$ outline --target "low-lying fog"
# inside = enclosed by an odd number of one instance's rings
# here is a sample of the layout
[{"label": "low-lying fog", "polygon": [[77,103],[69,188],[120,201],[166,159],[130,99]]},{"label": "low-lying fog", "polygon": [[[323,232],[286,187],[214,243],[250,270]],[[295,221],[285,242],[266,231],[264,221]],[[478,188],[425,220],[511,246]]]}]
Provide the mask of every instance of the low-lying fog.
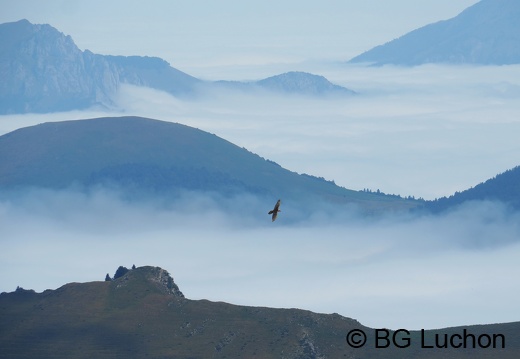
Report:
[{"label": "low-lying fog", "polygon": [[137,115],[186,124],[215,134],[294,171],[323,177],[347,188],[358,190],[366,188],[390,193],[432,199],[464,190],[518,165],[520,150],[520,66],[478,67],[455,66],[451,67],[429,65],[410,69],[393,67],[371,68],[341,64],[294,64],[286,65],[236,69],[236,74],[226,68],[215,68],[213,76],[208,72],[198,75],[206,79],[259,79],[290,70],[306,71],[326,76],[330,81],[356,91],[358,95],[341,99],[314,99],[296,96],[270,95],[247,95],[234,92],[211,93],[199,100],[182,101],[162,92],[124,85],[118,96],[116,110],[66,113],[43,115],[4,116],[0,120],[0,134],[34,123],[111,115]]},{"label": "low-lying fog", "polygon": [[[155,265],[168,269],[188,299],[202,298],[248,305],[303,308],[319,312],[337,312],[370,326],[414,329],[520,320],[517,300],[519,296],[520,216],[495,203],[473,203],[440,216],[389,215],[367,220],[351,209],[316,208],[303,217],[299,203],[283,203],[279,219],[272,224],[267,212],[277,199],[267,202],[250,196],[223,200],[192,194],[173,204],[125,202],[115,193],[100,190],[89,195],[66,191],[33,191],[20,196],[0,196],[0,291],[12,291],[18,286],[39,291],[73,281],[103,280],[107,272],[113,275],[118,265]],[[359,93],[344,99],[317,99],[276,95],[253,96],[234,93],[214,93],[198,100],[180,100],[154,90],[125,86],[119,92],[115,111],[91,111],[45,115],[3,116],[0,120],[0,134],[35,123],[113,115],[137,115],[190,125],[215,134],[294,171],[322,176],[350,189],[370,189],[431,199],[464,190],[519,164],[520,102],[520,66],[484,67],[423,66],[411,69],[387,67],[373,68],[335,64],[302,64],[288,68],[243,69],[232,76],[224,67],[197,76],[209,79],[255,80],[294,69],[326,76],[329,80]]]},{"label": "low-lying fog", "polygon": [[225,199],[190,193],[170,204],[157,201],[127,203],[120,199],[117,193],[99,189],[89,195],[71,191],[30,191],[20,196],[3,197],[0,203],[0,237],[3,241],[0,256],[0,291],[13,291],[17,286],[38,291],[56,288],[66,283],[104,280],[106,272],[112,276],[118,266],[147,265],[159,266],[169,271],[187,298],[220,301],[253,306],[294,307],[325,313],[337,312],[369,326],[414,329],[520,320],[518,308],[520,266],[520,214],[512,213],[498,203],[472,203],[449,213],[437,216],[387,215],[375,218],[362,217],[354,209],[325,207],[317,204],[308,215],[301,216],[301,203],[283,203],[278,219],[273,224],[266,212],[275,204],[248,195]]}]

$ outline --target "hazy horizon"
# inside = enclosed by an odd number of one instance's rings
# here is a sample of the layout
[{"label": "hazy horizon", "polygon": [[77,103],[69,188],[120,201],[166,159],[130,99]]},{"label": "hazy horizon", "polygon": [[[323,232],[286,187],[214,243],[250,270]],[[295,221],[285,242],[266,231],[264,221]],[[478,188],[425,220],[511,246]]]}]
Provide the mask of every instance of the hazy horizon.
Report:
[{"label": "hazy horizon", "polygon": [[24,18],[34,23],[47,23],[73,38],[80,49],[108,55],[126,55],[155,56],[163,58],[173,66],[194,76],[213,79],[229,67],[256,66],[279,64],[295,64],[311,61],[345,61],[373,47],[389,41],[426,24],[454,17],[478,0],[424,0],[420,2],[409,0],[396,0],[389,2],[374,0],[307,2],[288,0],[280,2],[254,0],[246,3],[233,0],[226,0],[217,2],[202,0],[187,2],[175,1],[157,1],[152,4],[136,1],[129,6],[127,2],[120,0],[106,2],[95,0],[87,2],[79,0],[50,0],[43,2],[36,0],[5,1],[1,6],[0,23],[16,21]]}]

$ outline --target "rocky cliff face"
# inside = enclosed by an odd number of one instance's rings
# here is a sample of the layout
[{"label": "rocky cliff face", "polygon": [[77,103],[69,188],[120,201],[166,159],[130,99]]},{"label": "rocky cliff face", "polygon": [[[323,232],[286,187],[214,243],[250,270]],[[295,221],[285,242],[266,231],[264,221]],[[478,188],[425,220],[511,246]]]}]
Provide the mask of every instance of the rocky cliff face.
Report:
[{"label": "rocky cliff face", "polygon": [[173,296],[184,298],[183,294],[175,283],[169,272],[159,267],[144,267],[148,272],[148,280],[154,283],[165,293],[175,295]]},{"label": "rocky cliff face", "polygon": [[62,111],[85,108],[97,105],[107,107],[113,105],[112,98],[122,82],[159,89],[177,95],[190,92],[199,80],[171,67],[166,61],[157,58],[141,57],[106,56],[95,54],[87,50],[81,52],[70,36],[65,35],[49,25],[35,25],[26,20],[0,25],[0,73],[2,80],[0,84],[0,114],[14,113]]},{"label": "rocky cliff face", "polygon": [[[120,266],[114,277],[113,282],[116,289],[126,288],[133,281],[137,281],[141,280],[153,285],[155,289],[164,294],[172,295],[180,298],[184,298],[184,295],[174,281],[169,272],[159,267],[146,266],[137,268],[130,270],[122,266]],[[117,274],[121,270],[122,274],[118,277]]]},{"label": "rocky cliff face", "polygon": [[26,20],[10,23],[0,24],[0,74],[2,81],[0,85],[0,114],[37,112],[41,113],[72,110],[79,110],[93,106],[112,107],[114,95],[123,83],[151,88],[167,92],[178,97],[191,96],[205,90],[218,90],[222,88],[246,91],[261,89],[277,93],[317,96],[334,94],[343,95],[352,95],[353,91],[333,84],[321,76],[299,72],[291,72],[250,83],[219,81],[215,83],[202,81],[170,66],[168,62],[156,57],[126,56],[108,56],[95,54],[88,50],[82,51],[78,48],[70,36],[65,35],[49,25],[35,25]]},{"label": "rocky cliff face", "polygon": [[26,20],[22,20],[14,23],[3,24],[0,29],[0,36],[2,44],[0,60],[0,73],[3,80],[0,84],[0,108],[2,113],[36,112],[67,110],[78,108],[84,108],[96,104],[109,105],[111,97],[118,87],[120,82],[117,68],[103,58],[88,51],[82,52],[75,44],[70,36],[66,36],[49,25],[33,25]]}]

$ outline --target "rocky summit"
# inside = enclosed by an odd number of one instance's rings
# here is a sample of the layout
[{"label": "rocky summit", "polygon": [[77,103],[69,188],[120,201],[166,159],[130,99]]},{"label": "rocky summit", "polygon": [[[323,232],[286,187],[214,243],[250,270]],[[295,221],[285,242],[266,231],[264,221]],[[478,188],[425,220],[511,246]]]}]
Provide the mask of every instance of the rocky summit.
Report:
[{"label": "rocky summit", "polygon": [[92,106],[109,107],[113,106],[113,97],[122,83],[150,87],[177,95],[190,93],[199,80],[172,67],[165,61],[159,58],[134,56],[107,56],[95,54],[88,50],[83,51],[78,48],[71,37],[46,24],[33,24],[26,20],[21,20],[16,22],[0,24],[0,71],[3,75],[0,84],[0,114],[11,113],[43,112],[63,111],[88,108]]}]

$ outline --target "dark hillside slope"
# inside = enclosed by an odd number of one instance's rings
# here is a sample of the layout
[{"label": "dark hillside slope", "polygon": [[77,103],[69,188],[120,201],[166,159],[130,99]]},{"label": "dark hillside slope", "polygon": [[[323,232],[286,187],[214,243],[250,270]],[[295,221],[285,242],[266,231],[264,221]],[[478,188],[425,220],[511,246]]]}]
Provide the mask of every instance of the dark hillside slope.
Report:
[{"label": "dark hillside slope", "polygon": [[[232,305],[228,303],[186,299],[180,292],[172,289],[177,287],[168,272],[158,267],[139,267],[112,281],[67,284],[55,290],[48,290],[41,293],[20,289],[14,292],[0,294],[0,357],[13,359],[24,358],[171,358],[183,359],[208,358],[286,358],[290,359],[335,358],[428,358],[492,358],[509,359],[518,358],[520,354],[519,332],[520,323],[499,324],[429,331],[426,335],[429,344],[436,333],[463,333],[464,328],[474,335],[500,333],[506,337],[505,349],[420,349],[419,332],[411,332],[412,345],[405,349],[394,348],[375,349],[374,331],[349,318],[336,314],[320,314],[298,309],[278,309]],[[350,348],[345,341],[346,336],[352,329],[361,329],[367,333],[367,345],[360,349]]]},{"label": "dark hillside slope", "polygon": [[462,192],[458,192],[449,197],[445,197],[432,201],[426,202],[426,208],[436,212],[445,210],[456,206],[468,201],[499,201],[508,205],[517,210],[520,210],[520,165],[488,180]]},{"label": "dark hillside slope", "polygon": [[304,198],[308,200],[319,198],[338,203],[357,203],[367,208],[407,208],[416,206],[417,202],[394,197],[348,190],[332,183],[312,176],[297,174],[214,135],[188,126],[172,123],[136,117],[119,117],[49,123],[20,129],[0,137],[0,190],[26,186],[64,188],[72,185],[89,186],[100,184],[108,184],[155,192],[163,194],[183,189],[224,193],[248,192],[280,198]]},{"label": "dark hillside slope", "polygon": [[451,19],[430,24],[406,34],[399,38],[374,48],[350,60],[350,62],[365,62],[377,65],[391,64],[411,66],[429,63],[503,65],[520,63],[520,0],[482,0]]}]

